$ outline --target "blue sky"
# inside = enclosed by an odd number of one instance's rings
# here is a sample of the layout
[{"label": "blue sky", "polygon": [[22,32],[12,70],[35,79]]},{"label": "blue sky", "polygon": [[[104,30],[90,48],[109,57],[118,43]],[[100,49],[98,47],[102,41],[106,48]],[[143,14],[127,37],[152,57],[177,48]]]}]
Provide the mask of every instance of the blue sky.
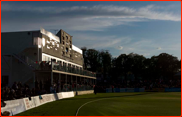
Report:
[{"label": "blue sky", "polygon": [[99,50],[109,50],[113,57],[116,57],[121,54],[128,54],[132,52],[143,55],[148,58],[152,56],[157,55],[164,52],[175,56],[181,59],[181,1],[144,1],[137,2],[123,1],[113,1],[107,2],[95,1],[87,2],[89,1],[81,2],[66,2],[62,1],[58,2],[35,2],[31,1],[27,2],[4,2],[3,0],[1,9],[2,11],[2,19],[1,17],[2,27],[1,25],[2,32],[18,31],[29,30],[37,30],[42,27],[54,33],[54,30],[64,29],[68,33],[73,36],[73,44],[79,47],[83,47],[92,48]]}]

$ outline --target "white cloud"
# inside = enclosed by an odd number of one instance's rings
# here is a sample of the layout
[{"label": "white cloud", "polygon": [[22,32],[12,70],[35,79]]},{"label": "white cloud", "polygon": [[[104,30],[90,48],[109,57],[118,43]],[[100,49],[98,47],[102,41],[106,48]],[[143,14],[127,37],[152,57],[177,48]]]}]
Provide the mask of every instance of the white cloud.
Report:
[{"label": "white cloud", "polygon": [[157,50],[161,50],[163,48],[159,47],[158,46]]},{"label": "white cloud", "polygon": [[[102,5],[90,6],[77,6],[67,7],[45,6],[39,6],[21,5],[17,5],[2,3],[1,7],[2,15],[2,31],[7,29],[8,24],[12,24],[10,30],[15,30],[28,29],[26,30],[33,29],[37,29],[37,26],[48,27],[60,28],[61,27],[68,30],[79,30],[83,31],[87,30],[102,31],[106,28],[108,27],[120,25],[127,25],[131,23],[132,22],[138,22],[152,20],[164,20],[177,21],[181,21],[181,14],[176,14],[165,9],[163,7],[151,5],[143,7],[137,8],[128,7],[120,6],[115,6],[111,5],[107,6]],[[16,15],[16,17],[12,16],[8,16],[8,12],[12,13],[13,11]],[[21,26],[24,21],[25,25]],[[5,18],[3,14],[4,13],[6,14]],[[21,12],[26,12],[26,14],[25,14]]]},{"label": "white cloud", "polygon": [[139,8],[139,9],[121,6],[115,6],[111,5],[107,6],[99,5],[89,7],[87,6],[81,6],[63,7],[55,7],[49,6],[51,7],[46,6],[40,7],[36,6],[32,6],[24,5],[26,6],[20,5],[22,6],[7,4],[2,4],[2,6],[1,10],[4,11],[16,11],[18,12],[23,11],[37,13],[41,13],[49,15],[50,14],[54,14],[67,16],[71,16],[75,17],[76,16],[85,18],[89,17],[90,18],[143,18],[150,19],[165,20],[180,21],[181,19],[180,14],[177,15],[173,13],[164,11],[156,11],[155,9],[161,8],[160,6],[148,5],[149,6]]},{"label": "white cloud", "polygon": [[92,45],[92,48],[99,48],[97,47],[101,48],[112,47],[118,43],[122,41],[119,39],[113,39],[109,41],[104,41],[100,43],[96,43]]},{"label": "white cloud", "polygon": [[[175,55],[180,55],[180,50],[181,46],[180,43],[172,42],[169,41],[172,39],[165,39],[165,41],[159,40],[157,44],[154,39],[145,39],[137,40],[137,41],[131,38],[130,37],[131,41],[129,43],[125,44],[125,45],[121,52],[118,52],[118,55],[122,53],[126,53],[128,54],[132,52],[135,53],[142,55],[144,55],[146,57],[150,57],[154,55],[159,55],[161,53],[167,53],[172,54],[170,53],[175,53]],[[117,55],[116,53],[115,55]]]},{"label": "white cloud", "polygon": [[83,45],[87,47],[88,48],[95,48],[99,49],[111,47],[112,48],[119,47],[121,47],[116,49],[119,49],[124,48],[121,46],[119,46],[120,43],[125,44],[130,42],[129,40],[131,39],[128,37],[121,37],[119,38],[113,35],[109,36],[97,36],[82,34],[76,33],[78,34],[74,34],[74,38],[73,43],[74,43],[79,47],[83,47]]},{"label": "white cloud", "polygon": [[[150,57],[154,55],[157,55],[163,52],[169,53],[180,53],[180,49],[181,47],[180,43],[173,42],[172,44],[170,41],[172,39],[166,39],[165,37],[165,41],[161,40],[158,40],[156,44],[156,40],[152,39],[144,39],[136,40],[135,38],[127,37],[117,37],[113,35],[107,36],[97,35],[94,36],[90,34],[85,34],[77,33],[74,34],[74,38],[73,43],[79,47],[83,47],[84,46],[88,48],[101,49],[109,49],[109,52],[114,56],[118,56],[121,54],[128,54],[132,52],[135,53],[142,55],[143,55],[146,57]],[[161,49],[161,51],[158,51],[158,49]]]},{"label": "white cloud", "polygon": [[[40,28],[38,27],[43,27],[46,29],[58,29],[62,28],[69,33],[69,32],[73,31],[74,33],[70,33],[74,37],[73,41],[76,46],[81,47],[85,46],[88,48],[92,48],[101,49],[110,48],[114,49],[113,54],[117,55],[116,51],[124,53],[130,53],[132,52],[145,55],[146,56],[150,56],[155,55],[160,52],[178,52],[179,56],[181,54],[180,50],[181,46],[181,43],[170,41],[173,39],[164,40],[159,43],[159,42],[152,41],[156,39],[138,39],[138,41],[130,37],[119,37],[113,34],[109,36],[107,34],[103,36],[98,36],[94,34],[86,35],[85,32],[79,32],[80,31],[104,31],[106,28],[121,25],[131,25],[132,22],[141,22],[155,20],[181,21],[181,14],[176,14],[179,12],[171,12],[170,10],[171,6],[160,6],[150,5],[143,7],[138,8],[119,6],[115,6],[111,5],[107,6],[100,5],[92,6],[76,6],[70,7],[40,6],[20,5],[6,4],[2,2],[1,7],[2,17],[1,21],[2,26],[1,27],[2,31],[7,31],[30,30],[35,30]],[[77,31],[80,33],[75,33]]]},{"label": "white cloud", "polygon": [[118,46],[117,49],[122,50],[123,48],[123,46]]}]

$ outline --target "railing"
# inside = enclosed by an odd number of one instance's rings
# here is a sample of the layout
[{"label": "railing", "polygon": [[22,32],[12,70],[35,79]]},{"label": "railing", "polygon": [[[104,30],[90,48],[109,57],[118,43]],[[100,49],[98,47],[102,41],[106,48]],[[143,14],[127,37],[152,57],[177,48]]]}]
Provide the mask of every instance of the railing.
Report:
[{"label": "railing", "polygon": [[52,63],[52,69],[55,70],[67,72],[77,74],[89,76],[94,77],[96,77],[96,74],[93,72],[92,72],[85,70],[80,69],[71,67],[69,66],[65,66],[59,63],[53,62]]},{"label": "railing", "polygon": [[52,63],[52,68],[51,66],[51,62],[49,61],[50,62],[44,61],[36,63],[40,65],[39,66],[37,70],[52,70],[50,69],[55,70],[66,72],[71,73],[72,73],[76,74],[89,76],[94,77],[96,77],[96,74],[93,72],[92,72],[85,70],[80,69],[68,66],[63,65],[59,63],[53,62]]},{"label": "railing", "polygon": [[76,74],[90,76],[92,77],[96,77],[96,74],[93,72],[92,72],[85,70],[80,69],[69,66],[66,66],[56,62],[52,62],[52,66],[51,64],[51,61],[34,61],[32,60],[28,57],[24,55],[20,55],[14,54],[16,57],[24,63],[28,65],[30,67],[35,70],[55,70],[67,72]]}]

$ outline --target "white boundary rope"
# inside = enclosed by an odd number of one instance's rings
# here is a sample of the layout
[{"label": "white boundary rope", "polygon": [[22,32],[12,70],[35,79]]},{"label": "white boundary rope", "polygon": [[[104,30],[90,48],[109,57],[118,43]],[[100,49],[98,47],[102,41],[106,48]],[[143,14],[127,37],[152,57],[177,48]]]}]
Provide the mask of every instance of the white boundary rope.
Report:
[{"label": "white boundary rope", "polygon": [[[78,108],[76,113],[76,117],[77,116],[80,109],[87,104],[93,102],[106,99],[111,99],[109,98],[103,98],[101,99],[93,100],[85,103]],[[113,97],[112,96],[112,98],[113,98]],[[115,96],[115,98],[116,98],[116,97]]]},{"label": "white boundary rope", "polygon": [[[111,99],[109,98],[103,98],[101,99],[93,100],[85,103],[78,108],[75,116],[77,116],[79,112],[80,109],[87,104],[93,102],[106,99]],[[118,97],[110,97],[113,98],[120,98]],[[131,96],[133,95],[129,95],[127,96]]]}]

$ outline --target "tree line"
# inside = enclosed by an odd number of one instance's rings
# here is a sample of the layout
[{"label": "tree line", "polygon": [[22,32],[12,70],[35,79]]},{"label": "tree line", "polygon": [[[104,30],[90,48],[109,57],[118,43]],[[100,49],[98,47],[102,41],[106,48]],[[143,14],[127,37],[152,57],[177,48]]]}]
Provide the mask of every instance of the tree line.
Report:
[{"label": "tree line", "polygon": [[135,53],[131,53],[127,55],[126,54],[122,54],[117,57],[112,57],[112,56],[107,50],[103,50],[87,49],[86,47],[82,47],[84,48],[81,48],[83,52],[84,64],[84,69],[86,69],[90,71],[100,73],[102,74],[104,79],[110,78],[110,80],[116,80],[120,79],[131,80],[132,78],[137,79],[142,79],[153,80],[161,78],[165,80],[168,80],[174,77],[176,73],[181,71],[181,60],[178,60],[178,58],[172,55],[166,53],[162,53],[157,56],[152,56],[151,58],[147,58],[142,55],[137,54]]}]

